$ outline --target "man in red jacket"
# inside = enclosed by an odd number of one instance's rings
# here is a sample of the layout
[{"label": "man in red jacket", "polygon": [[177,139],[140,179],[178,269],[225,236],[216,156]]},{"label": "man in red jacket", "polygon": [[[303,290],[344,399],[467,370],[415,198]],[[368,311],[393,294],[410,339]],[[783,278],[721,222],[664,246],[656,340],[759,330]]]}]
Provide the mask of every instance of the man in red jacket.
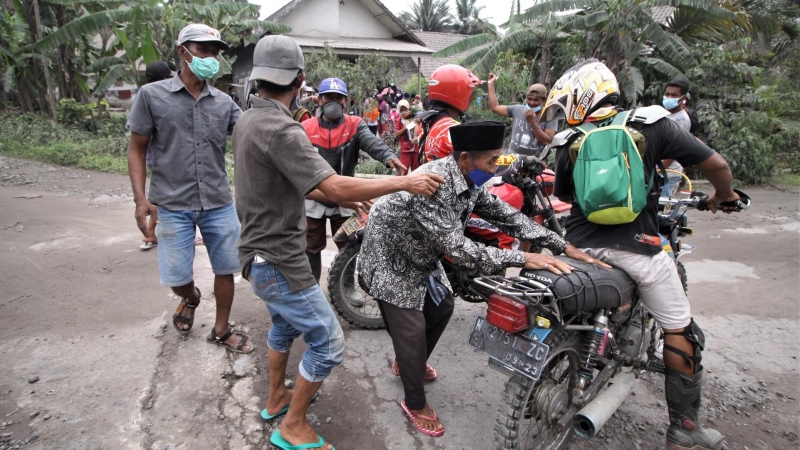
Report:
[{"label": "man in red jacket", "polygon": [[[305,120],[302,124],[312,144],[339,175],[354,177],[360,149],[402,175],[407,170],[394,153],[382,140],[369,131],[367,126],[360,117],[344,114],[348,104],[348,92],[346,84],[338,78],[327,78],[320,83],[319,96],[319,104],[322,109],[321,117]],[[306,196],[307,240],[306,252],[315,278],[319,281],[321,274],[321,252],[326,246],[326,222],[330,219],[331,235],[335,233],[348,218],[355,214],[355,210],[367,211],[372,204],[369,202],[346,203],[338,205],[326,198],[317,190]]]}]

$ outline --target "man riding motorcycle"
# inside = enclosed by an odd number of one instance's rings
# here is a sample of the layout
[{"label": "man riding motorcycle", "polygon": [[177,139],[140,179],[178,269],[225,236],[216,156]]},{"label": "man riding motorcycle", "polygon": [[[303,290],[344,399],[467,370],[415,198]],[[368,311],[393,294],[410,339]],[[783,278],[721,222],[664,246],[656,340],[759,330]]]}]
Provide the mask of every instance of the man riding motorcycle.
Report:
[{"label": "man riding motorcycle", "polygon": [[[691,316],[690,306],[674,263],[662,249],[657,222],[659,188],[653,185],[648,194],[646,206],[632,222],[616,225],[602,225],[590,222],[576,202],[570,146],[582,136],[576,129],[569,128],[555,136],[552,145],[557,150],[555,194],[562,202],[572,202],[571,214],[566,223],[567,240],[590,255],[625,271],[636,282],[640,298],[664,331],[665,390],[670,422],[666,437],[667,448],[673,450],[720,449],[724,438],[718,431],[700,426],[698,411],[700,405],[703,370],[701,352],[705,343],[703,332]],[[664,159],[674,159],[685,165],[695,165],[712,184],[716,191],[707,202],[714,213],[717,204],[738,199],[732,188],[732,175],[726,160],[665,117],[670,113],[660,107],[639,108],[630,114],[626,125],[645,136],[646,149],[643,158],[646,179],[651,176],[658,162]],[[546,120],[562,118],[572,127],[590,121],[601,128],[623,109],[616,106],[621,96],[615,76],[604,64],[592,59],[576,65],[555,83],[542,112]],[[603,174],[592,174],[593,182]]]},{"label": "man riding motorcycle", "polygon": [[[426,131],[422,145],[426,161],[428,162],[449,156],[453,151],[453,147],[449,132],[449,128],[463,122],[463,117],[469,107],[471,97],[475,87],[482,82],[466,68],[452,64],[448,64],[435,69],[429,81],[429,98],[431,102],[431,108],[423,113],[420,118]],[[521,168],[543,163],[539,159],[531,156],[515,154],[498,161],[498,176],[515,173]]]}]

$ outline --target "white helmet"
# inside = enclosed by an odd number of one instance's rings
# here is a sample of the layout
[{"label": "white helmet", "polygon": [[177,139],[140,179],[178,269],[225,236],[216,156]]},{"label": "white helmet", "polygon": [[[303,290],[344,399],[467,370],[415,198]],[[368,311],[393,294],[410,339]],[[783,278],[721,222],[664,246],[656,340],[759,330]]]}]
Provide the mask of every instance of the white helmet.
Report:
[{"label": "white helmet", "polygon": [[615,75],[602,63],[593,58],[577,64],[568,70],[563,76],[558,79],[552,88],[542,112],[542,117],[548,121],[563,117],[569,125],[579,125],[590,115],[606,103],[617,104],[620,98],[618,85]]}]

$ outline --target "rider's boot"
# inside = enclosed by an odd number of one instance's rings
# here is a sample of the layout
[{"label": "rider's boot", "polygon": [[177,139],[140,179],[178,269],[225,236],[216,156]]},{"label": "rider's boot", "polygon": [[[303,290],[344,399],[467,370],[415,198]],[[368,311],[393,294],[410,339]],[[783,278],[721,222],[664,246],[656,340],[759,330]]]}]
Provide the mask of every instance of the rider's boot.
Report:
[{"label": "rider's boot", "polygon": [[667,450],[712,450],[721,449],[724,437],[716,430],[702,427],[699,422],[698,413],[701,401],[703,370],[693,375],[689,375],[667,367],[665,374],[665,384],[666,400],[669,412],[670,425],[666,435]]}]

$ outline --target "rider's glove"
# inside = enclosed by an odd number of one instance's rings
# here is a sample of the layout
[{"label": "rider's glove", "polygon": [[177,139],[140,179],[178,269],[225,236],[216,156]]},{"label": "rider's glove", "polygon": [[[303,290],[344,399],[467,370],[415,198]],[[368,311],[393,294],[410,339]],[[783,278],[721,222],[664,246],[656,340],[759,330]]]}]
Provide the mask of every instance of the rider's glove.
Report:
[{"label": "rider's glove", "polygon": [[527,169],[531,169],[537,166],[544,168],[545,164],[537,158],[533,156],[527,155],[522,155],[523,164],[523,168]]}]

